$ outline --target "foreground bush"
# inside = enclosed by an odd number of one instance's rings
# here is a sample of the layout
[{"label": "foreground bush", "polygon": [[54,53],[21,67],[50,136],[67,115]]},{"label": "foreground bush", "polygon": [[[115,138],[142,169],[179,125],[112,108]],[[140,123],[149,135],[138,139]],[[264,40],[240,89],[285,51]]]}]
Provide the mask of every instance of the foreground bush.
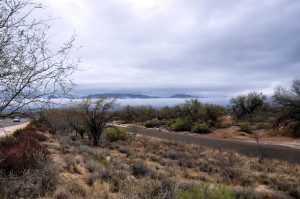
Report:
[{"label": "foreground bush", "polygon": [[116,128],[108,128],[107,131],[107,139],[112,142],[113,142],[121,140],[126,140],[127,138],[127,133],[124,129]]},{"label": "foreground bush", "polygon": [[17,130],[13,135],[13,137],[18,138],[16,139],[30,138],[34,139],[38,141],[45,141],[49,138],[48,137],[44,135],[33,130],[21,129]]},{"label": "foreground bush", "polygon": [[1,157],[0,168],[6,172],[7,173],[14,172],[12,173],[20,174],[24,173],[26,170],[30,169],[34,169],[38,167],[39,167],[40,160],[41,161],[47,160],[49,155],[49,151],[43,146],[38,143],[38,141],[32,138],[28,137],[24,137],[21,139],[19,139],[13,144],[8,148],[3,149],[1,152]]},{"label": "foreground bush", "polygon": [[35,171],[31,170],[21,177],[23,178],[4,178],[6,177],[0,179],[0,199],[23,198],[44,198],[44,196],[49,195],[54,192],[56,188],[59,183],[58,174],[58,170],[55,165],[50,164],[46,161],[42,168]]},{"label": "foreground bush", "polygon": [[158,127],[161,125],[161,122],[156,118],[149,120],[144,123],[145,127],[149,128]]},{"label": "foreground bush", "polygon": [[176,199],[234,199],[236,198],[233,193],[233,192],[228,189],[228,188],[220,186],[212,187],[214,188],[209,188],[209,186],[205,184],[199,184],[190,190],[178,192],[177,195]]}]

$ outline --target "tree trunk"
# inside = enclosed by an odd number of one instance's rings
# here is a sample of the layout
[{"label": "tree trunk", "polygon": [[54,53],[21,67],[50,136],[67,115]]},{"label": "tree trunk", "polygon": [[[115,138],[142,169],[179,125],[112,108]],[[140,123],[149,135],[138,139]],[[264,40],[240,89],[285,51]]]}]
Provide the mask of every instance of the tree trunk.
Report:
[{"label": "tree trunk", "polygon": [[98,142],[99,144],[98,140],[94,139],[93,141],[93,145],[96,146],[98,146]]},{"label": "tree trunk", "polygon": [[96,134],[93,134],[93,142],[94,146],[98,146],[99,142],[99,140]]}]

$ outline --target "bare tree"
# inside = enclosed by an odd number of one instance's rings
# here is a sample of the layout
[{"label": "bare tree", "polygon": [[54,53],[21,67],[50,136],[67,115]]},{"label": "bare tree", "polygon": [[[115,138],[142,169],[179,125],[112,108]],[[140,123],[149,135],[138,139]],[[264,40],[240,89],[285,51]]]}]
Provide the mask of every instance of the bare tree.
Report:
[{"label": "bare tree", "polygon": [[97,99],[93,104],[92,99],[87,99],[82,102],[81,106],[84,113],[85,122],[91,136],[93,140],[93,143],[96,147],[99,143],[100,138],[103,131],[107,126],[107,123],[111,121],[115,116],[115,115],[112,111],[115,105],[115,99],[109,100],[104,97],[100,97],[102,98]]},{"label": "bare tree", "polygon": [[78,106],[78,104],[74,104],[72,105],[63,111],[65,111],[65,119],[67,122],[70,128],[75,131],[77,137],[77,134],[80,134],[81,138],[83,138],[85,132],[84,121],[84,113]]},{"label": "bare tree", "polygon": [[66,95],[70,90],[72,83],[69,77],[77,67],[78,61],[74,62],[68,58],[72,49],[73,49],[74,37],[72,37],[57,50],[50,49],[49,44],[49,35],[47,35],[50,27],[47,23],[49,19],[36,19],[36,17],[31,17],[36,10],[43,9],[41,5],[32,0],[1,0],[0,3],[0,116],[7,115],[22,110],[30,110],[34,107],[42,107],[47,100],[40,100],[54,95],[59,96]]}]

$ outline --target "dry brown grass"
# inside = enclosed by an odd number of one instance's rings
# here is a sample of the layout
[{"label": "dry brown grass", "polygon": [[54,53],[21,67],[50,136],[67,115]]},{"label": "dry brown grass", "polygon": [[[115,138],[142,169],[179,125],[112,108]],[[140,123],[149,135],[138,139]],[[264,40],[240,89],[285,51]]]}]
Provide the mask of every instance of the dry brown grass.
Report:
[{"label": "dry brown grass", "polygon": [[[177,191],[191,190],[196,184],[203,183],[213,187],[217,184],[227,186],[238,196],[247,196],[251,195],[255,198],[300,198],[300,166],[273,160],[261,160],[247,157],[231,152],[225,152],[195,145],[190,145],[143,136],[136,136],[130,135],[126,141],[117,141],[112,143],[103,141],[102,146],[96,147],[90,146],[88,139],[73,139],[69,136],[53,135],[44,143],[51,155],[57,178],[52,178],[51,174],[47,173],[40,182],[49,183],[49,188],[30,197],[34,198],[42,195],[48,198],[66,199],[71,198],[129,198],[133,199],[144,198],[159,198],[169,199],[176,198]],[[23,197],[27,196],[23,190]]]},{"label": "dry brown grass", "polygon": [[[62,147],[67,149],[67,154],[63,149],[64,158],[72,163],[67,163],[62,175],[60,175],[64,183],[59,186],[61,191],[56,193],[56,198],[95,198],[95,194],[100,198],[175,198],[177,190],[184,190],[193,187],[195,184],[204,182],[213,185],[217,183],[230,186],[235,193],[240,196],[247,196],[251,193],[254,198],[295,198],[299,197],[300,179],[300,167],[284,162],[272,160],[264,160],[261,162],[256,158],[250,158],[231,152],[223,152],[209,148],[183,144],[142,136],[130,136],[127,141],[119,141],[112,143],[102,143],[103,147],[94,147],[87,145],[88,140],[73,140],[67,137],[60,138]],[[80,172],[75,169],[76,167],[81,168]],[[71,164],[71,169],[67,166]],[[73,160],[68,160],[68,157]]]}]

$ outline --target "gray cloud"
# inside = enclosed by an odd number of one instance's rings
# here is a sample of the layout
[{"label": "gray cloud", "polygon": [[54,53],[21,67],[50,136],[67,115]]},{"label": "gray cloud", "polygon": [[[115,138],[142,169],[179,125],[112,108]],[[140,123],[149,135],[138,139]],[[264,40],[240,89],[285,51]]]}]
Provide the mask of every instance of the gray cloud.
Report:
[{"label": "gray cloud", "polygon": [[271,94],[274,86],[278,84],[288,84],[296,77],[300,75],[300,26],[297,21],[300,17],[300,2],[293,0],[256,0],[234,1],[212,0],[208,1],[200,0],[176,0],[168,1],[150,0],[146,1],[134,0],[114,0],[110,1],[98,0],[46,0],[50,13],[60,18],[53,22],[53,28],[63,36],[72,33],[74,28],[78,36],[78,43],[84,46],[78,55],[82,58],[82,71],[77,72],[74,76],[75,81],[78,85],[77,92],[84,93],[110,91],[136,92],[166,95],[181,92],[202,95],[218,96],[223,95],[229,96],[252,90],[262,91]]}]

